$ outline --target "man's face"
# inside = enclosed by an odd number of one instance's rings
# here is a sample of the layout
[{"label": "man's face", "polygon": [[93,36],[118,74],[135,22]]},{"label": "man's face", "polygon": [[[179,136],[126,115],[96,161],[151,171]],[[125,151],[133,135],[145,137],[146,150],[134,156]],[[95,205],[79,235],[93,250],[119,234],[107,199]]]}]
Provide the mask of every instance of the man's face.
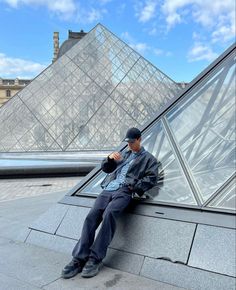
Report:
[{"label": "man's face", "polygon": [[131,143],[132,142],[128,142],[128,147],[133,151],[138,151],[140,149],[141,145],[141,137],[137,139],[135,139],[135,141]]}]

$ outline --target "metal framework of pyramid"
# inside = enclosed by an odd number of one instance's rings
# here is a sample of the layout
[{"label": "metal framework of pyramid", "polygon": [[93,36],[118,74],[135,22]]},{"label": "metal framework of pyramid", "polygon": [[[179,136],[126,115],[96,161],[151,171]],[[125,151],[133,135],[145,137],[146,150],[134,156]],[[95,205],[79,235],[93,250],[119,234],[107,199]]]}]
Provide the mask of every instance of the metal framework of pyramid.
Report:
[{"label": "metal framework of pyramid", "polygon": [[33,80],[28,86],[18,93],[0,109],[0,152],[61,151],[72,151],[92,149],[97,150],[109,150],[114,148],[121,140],[126,129],[131,126],[141,127],[149,120],[172,98],[180,91],[178,85],[105,28],[99,24],[65,54]]},{"label": "metal framework of pyramid", "polygon": [[[149,197],[148,202],[162,204],[185,206],[205,210],[213,210],[231,212],[236,209],[235,190],[235,116],[236,109],[235,104],[235,64],[236,60],[235,45],[233,45],[217,60],[197,78],[181,96],[172,101],[169,107],[163,110],[154,123],[147,127],[143,133],[143,146],[156,157],[160,163],[160,177],[158,186],[147,193]],[[76,192],[71,195],[96,195],[101,192],[100,184],[105,175],[102,171],[98,170],[97,175],[94,170],[87,179],[78,185]]]}]

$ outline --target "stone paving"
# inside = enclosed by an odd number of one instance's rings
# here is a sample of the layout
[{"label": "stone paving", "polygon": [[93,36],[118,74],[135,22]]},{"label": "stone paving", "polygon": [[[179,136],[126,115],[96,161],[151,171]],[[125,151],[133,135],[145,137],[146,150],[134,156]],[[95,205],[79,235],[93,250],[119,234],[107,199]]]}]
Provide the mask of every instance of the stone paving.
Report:
[{"label": "stone paving", "polygon": [[[91,290],[95,289],[102,290],[173,290],[184,289],[167,284],[106,267],[103,267],[99,275],[91,279],[84,279],[79,275],[72,279],[66,280],[60,278],[61,269],[71,259],[71,255],[63,254],[55,251],[24,243],[29,231],[28,226],[42,214],[63,197],[67,190],[74,186],[79,181],[78,178],[44,178],[42,179],[6,180],[0,180],[0,196],[1,200],[0,205],[0,290],[73,290]],[[50,186],[42,186],[45,184],[53,184]]]},{"label": "stone paving", "polygon": [[66,177],[54,178],[51,177],[47,178],[15,179],[0,179],[0,202],[9,200],[13,200],[15,199],[35,196],[48,194],[54,192],[64,191],[69,190],[77,184],[81,179],[81,177]]},{"label": "stone paving", "polygon": [[0,261],[0,290],[74,290],[111,290],[179,290],[184,289],[149,279],[106,267],[103,267],[100,272],[96,277],[89,279],[85,279],[80,276],[80,274],[71,279],[65,280],[60,277],[61,270],[68,261],[72,258],[68,255],[55,252],[54,251],[23,243],[0,238],[0,255],[2,259]]}]

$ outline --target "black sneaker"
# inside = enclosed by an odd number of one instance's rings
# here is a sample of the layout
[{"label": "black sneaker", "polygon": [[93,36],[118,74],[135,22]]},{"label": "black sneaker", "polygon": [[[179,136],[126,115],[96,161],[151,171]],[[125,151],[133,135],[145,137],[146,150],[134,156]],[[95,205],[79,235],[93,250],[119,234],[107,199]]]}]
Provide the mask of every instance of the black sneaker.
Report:
[{"label": "black sneaker", "polygon": [[87,278],[93,277],[97,275],[103,264],[102,263],[102,262],[90,259],[86,262],[86,263],[84,267],[83,268],[81,275],[82,277]]},{"label": "black sneaker", "polygon": [[73,258],[71,262],[65,266],[63,270],[62,271],[61,277],[65,279],[67,279],[71,278],[75,276],[82,271],[83,267],[85,263],[79,260]]}]

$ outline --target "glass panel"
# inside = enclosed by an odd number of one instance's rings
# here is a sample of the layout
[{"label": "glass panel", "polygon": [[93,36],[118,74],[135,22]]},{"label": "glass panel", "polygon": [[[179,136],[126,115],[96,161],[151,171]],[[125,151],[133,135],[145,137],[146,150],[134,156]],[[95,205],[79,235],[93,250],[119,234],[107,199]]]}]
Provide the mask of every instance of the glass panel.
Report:
[{"label": "glass panel", "polygon": [[157,159],[159,163],[159,178],[158,185],[149,191],[147,193],[152,200],[157,202],[159,201],[171,203],[186,204],[197,204],[191,190],[172,149],[164,131],[160,120],[155,126],[150,129],[149,133],[145,134],[143,138],[143,144],[146,150],[152,153]]},{"label": "glass panel", "polygon": [[200,192],[202,200],[205,201],[223,184],[230,178],[235,171],[235,156],[234,152],[235,142],[235,54],[231,54],[223,64],[210,74],[207,79],[202,82],[192,91],[166,115],[173,133],[191,171],[192,176],[194,177]]},{"label": "glass panel", "polygon": [[234,210],[236,210],[236,180],[234,179],[227,188],[226,190],[225,190],[212,201],[208,206],[210,207],[227,209]]},{"label": "glass panel", "polygon": [[[81,148],[85,147],[88,149],[93,149],[95,145],[97,149],[102,149],[111,150],[117,146],[122,139],[125,131],[134,124],[134,125],[138,124],[128,115],[124,113],[126,112],[112,100],[109,97],[106,102],[99,108],[98,113],[92,116],[87,124],[84,125],[83,129],[76,137],[68,148],[68,149],[77,148]],[[111,132],[111,127],[113,129]],[[109,120],[109,122],[106,121]]]},{"label": "glass panel", "polygon": [[[196,204],[196,202],[190,188],[184,175],[182,172],[163,129],[161,121],[151,128],[148,132],[144,134],[143,139],[143,146],[157,158],[159,162],[159,179],[157,187],[154,188],[147,192],[147,194],[151,201],[158,202],[158,201],[171,203],[186,204]],[[96,195],[100,193],[102,190],[100,186],[101,183],[106,174],[102,172],[93,179],[93,180],[80,191],[80,193],[87,193]]]},{"label": "glass panel", "polygon": [[[0,112],[0,151],[13,151],[22,147],[24,151],[37,150],[43,151],[57,148],[64,151],[69,150],[91,149],[95,150],[113,148],[121,141],[120,133],[129,126],[140,126],[153,117],[164,104],[178,93],[180,89],[176,84],[111,33],[104,26],[98,25],[68,51],[36,78],[13,99],[22,99],[22,105],[33,116],[35,128],[43,126],[41,130],[54,139],[48,138],[37,146],[38,136],[34,131],[28,132],[29,125],[25,124],[24,115],[18,117],[19,113],[12,105],[16,102],[8,102]],[[19,125],[24,123],[27,127],[14,127],[16,118]],[[7,122],[12,130],[6,131],[3,126]],[[15,136],[21,141],[20,146],[11,135]],[[27,143],[27,135],[30,139],[30,143]],[[111,107],[106,105],[111,103]],[[121,92],[122,96],[118,97]]]},{"label": "glass panel", "polygon": [[89,194],[98,195],[101,191],[102,193],[102,189],[100,185],[103,180],[104,179],[106,175],[105,173],[101,171],[101,172],[84,187],[82,189],[80,192],[80,194]]}]

